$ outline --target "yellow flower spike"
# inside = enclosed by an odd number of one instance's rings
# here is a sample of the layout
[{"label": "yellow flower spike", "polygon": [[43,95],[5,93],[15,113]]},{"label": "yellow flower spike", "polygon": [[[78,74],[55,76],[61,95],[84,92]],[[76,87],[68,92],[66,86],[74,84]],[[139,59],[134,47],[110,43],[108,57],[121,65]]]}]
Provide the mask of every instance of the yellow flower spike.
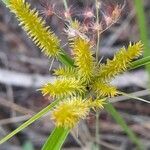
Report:
[{"label": "yellow flower spike", "polygon": [[83,86],[82,83],[80,80],[73,78],[60,78],[56,80],[53,84],[49,83],[45,85],[41,88],[42,94],[45,95],[49,94],[50,96],[59,98],[60,97],[71,96],[77,94],[84,94],[85,90],[84,84]]},{"label": "yellow flower spike", "polygon": [[70,24],[71,28],[76,29],[74,30],[79,30],[81,26],[80,22],[79,21],[75,19],[76,20],[71,21]]},{"label": "yellow flower spike", "polygon": [[93,83],[92,87],[91,85],[92,90],[96,93],[98,97],[113,97],[117,95],[118,93],[116,87],[113,86],[105,82],[96,82],[94,83]]},{"label": "yellow flower spike", "polygon": [[20,22],[20,24],[24,29],[27,33],[28,35],[34,42],[47,56],[52,57],[50,56],[57,57],[60,51],[60,42],[59,40],[49,28],[45,26],[45,21],[43,21],[41,17],[38,16],[38,12],[35,9],[31,10],[30,8],[30,4],[26,2],[23,0],[10,0],[9,4],[8,6],[13,13],[15,13],[15,14]]},{"label": "yellow flower spike", "polygon": [[70,128],[70,129],[74,127],[79,121],[81,119],[85,119],[88,114],[90,110],[88,106],[85,101],[80,98],[75,98],[71,100],[70,99],[62,102],[54,109],[51,115],[53,120],[54,120],[57,127],[61,127]]},{"label": "yellow flower spike", "polygon": [[54,75],[65,77],[73,77],[77,76],[77,72],[75,68],[71,67],[68,67],[64,66],[66,67],[61,67],[57,69],[54,70]]},{"label": "yellow flower spike", "polygon": [[98,100],[94,101],[88,100],[83,100],[83,99],[79,97],[79,98],[68,99],[68,100],[62,102],[53,110],[51,115],[53,120],[54,120],[57,127],[61,127],[70,128],[70,129],[74,127],[80,120],[81,119],[85,119],[89,112],[91,107],[92,108],[94,109],[97,108],[102,108],[104,103],[103,99],[102,101]]},{"label": "yellow flower spike", "polygon": [[91,100],[93,99],[89,100],[89,107],[93,109],[93,110],[100,109],[104,108],[105,103],[106,105],[106,100],[104,97],[103,99],[99,99]]},{"label": "yellow flower spike", "polygon": [[127,68],[128,67],[129,67],[131,61],[136,58],[140,56],[142,54],[143,48],[143,44],[140,42],[138,42],[132,45],[131,46],[131,43],[127,49],[123,48],[119,51],[115,55],[113,60],[107,60],[107,61],[106,65],[101,65],[98,75],[100,80],[104,80],[107,81],[114,77],[120,73],[124,72]]},{"label": "yellow flower spike", "polygon": [[82,37],[78,37],[74,39],[72,47],[73,48],[73,52],[75,55],[75,65],[76,65],[80,76],[86,81],[90,81],[92,76],[93,76],[93,72],[95,67],[94,64],[94,57],[92,55],[91,44],[85,39],[80,38]]}]

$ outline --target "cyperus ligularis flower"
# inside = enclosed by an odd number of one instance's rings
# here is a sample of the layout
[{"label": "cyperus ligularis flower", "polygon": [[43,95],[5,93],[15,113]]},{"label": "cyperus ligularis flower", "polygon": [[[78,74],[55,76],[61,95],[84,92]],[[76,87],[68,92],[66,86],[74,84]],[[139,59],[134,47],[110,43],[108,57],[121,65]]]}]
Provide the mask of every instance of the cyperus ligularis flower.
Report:
[{"label": "cyperus ligularis flower", "polygon": [[[89,50],[90,46],[87,40],[81,37],[77,37],[79,38],[74,38],[73,45],[75,52],[73,51],[75,54],[74,58],[76,67],[75,69],[71,68],[62,68],[62,67],[57,70],[55,70],[55,74],[57,74],[58,78],[55,83],[51,85],[51,89],[48,89],[47,85],[43,86],[42,91],[43,94],[49,94],[53,96],[60,97],[60,92],[62,97],[69,97],[69,100],[64,100],[54,109],[52,113],[52,117],[55,122],[56,126],[59,126],[67,128],[72,128],[80,119],[84,119],[86,117],[90,110],[92,103],[96,102],[101,104],[100,107],[104,105],[102,97],[110,97],[117,96],[118,92],[116,87],[110,84],[110,79],[111,79],[120,73],[124,72],[130,64],[131,61],[141,55],[143,45],[139,42],[132,45],[130,44],[127,50],[124,48],[117,52],[113,60],[108,60],[106,64],[100,64],[97,62],[95,60],[90,49]],[[85,94],[84,96],[91,94],[91,98],[92,97],[91,93],[95,93],[96,99],[92,101],[86,100],[82,98],[84,92]],[[76,85],[71,83],[72,79],[78,83],[80,83]],[[74,87],[72,92],[70,86]],[[56,87],[61,84],[58,89]],[[81,56],[85,57],[83,60]],[[68,88],[71,91],[67,91]],[[86,73],[86,68],[88,70]],[[66,87],[66,92],[65,90]],[[73,99],[72,97],[73,94]]]},{"label": "cyperus ligularis flower", "polygon": [[[53,97],[63,98],[62,102],[59,103],[52,112],[52,118],[55,122],[57,126],[68,128],[72,128],[80,119],[84,119],[88,114],[91,108],[95,110],[96,108],[100,108],[104,105],[104,101],[103,97],[111,97],[116,96],[118,92],[116,88],[110,84],[111,79],[117,75],[124,72],[129,66],[131,61],[141,55],[143,45],[139,42],[132,45],[130,44],[127,50],[124,48],[117,52],[113,60],[107,60],[107,64],[99,64],[95,59],[93,55],[92,48],[93,48],[86,35],[78,34],[74,35],[76,36],[72,38],[71,48],[73,52],[74,56],[74,62],[75,68],[62,68],[62,67],[55,71],[55,73],[58,77],[54,83],[49,83],[41,88],[43,95],[47,94]],[[22,0],[9,0],[8,6],[13,13],[15,13],[21,25],[25,30],[29,36],[35,43],[47,56],[51,56],[56,57],[61,53],[60,49],[60,41],[54,34],[41,18],[35,9],[30,10],[30,4]],[[79,27],[77,23],[75,26],[72,25],[72,27]],[[95,94],[93,97],[93,93]]]}]

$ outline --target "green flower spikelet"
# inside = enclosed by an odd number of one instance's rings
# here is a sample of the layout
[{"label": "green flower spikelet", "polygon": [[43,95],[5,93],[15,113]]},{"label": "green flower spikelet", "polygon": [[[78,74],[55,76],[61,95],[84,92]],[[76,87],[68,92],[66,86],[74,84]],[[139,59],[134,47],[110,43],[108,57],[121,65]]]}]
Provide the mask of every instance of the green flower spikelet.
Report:
[{"label": "green flower spikelet", "polygon": [[116,76],[117,75],[127,70],[127,69],[130,65],[130,62],[134,59],[140,56],[143,50],[143,44],[140,42],[138,42],[133,45],[130,44],[128,48],[126,50],[124,47],[119,50],[114,57],[113,61],[108,59],[106,64],[105,65],[101,65],[100,68],[98,75],[101,80],[103,79],[104,80],[109,80]]},{"label": "green flower spikelet", "polygon": [[86,40],[81,38],[82,37],[77,37],[79,38],[75,38],[74,40],[71,44],[73,52],[75,56],[74,58],[75,62],[75,66],[76,65],[78,70],[78,74],[86,81],[90,81],[92,76],[93,76],[94,72],[94,60],[95,60],[93,56],[91,55],[93,55],[90,43]]},{"label": "green flower spikelet", "polygon": [[84,94],[86,90],[84,85],[83,85],[81,81],[74,78],[60,78],[56,80],[53,84],[49,83],[44,86],[43,85],[43,89],[42,87],[41,90],[44,96],[45,95],[49,94],[53,97],[58,97],[56,98],[65,97],[69,95],[72,96],[78,94]]},{"label": "green flower spikelet", "polygon": [[8,6],[13,13],[15,13],[15,14],[20,22],[20,24],[24,29],[27,33],[28,35],[34,42],[46,55],[50,57],[50,56],[57,57],[60,52],[60,42],[59,40],[49,28],[50,27],[46,27],[45,22],[46,21],[43,21],[41,17],[38,16],[38,12],[35,9],[31,10],[30,8],[30,4],[26,2],[23,0],[10,0],[9,4]]}]

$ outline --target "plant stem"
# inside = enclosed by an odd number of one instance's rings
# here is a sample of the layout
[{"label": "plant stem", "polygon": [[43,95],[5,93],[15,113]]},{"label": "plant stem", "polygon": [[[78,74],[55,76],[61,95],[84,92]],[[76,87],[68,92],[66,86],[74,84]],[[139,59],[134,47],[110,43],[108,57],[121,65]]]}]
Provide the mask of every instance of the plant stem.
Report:
[{"label": "plant stem", "polygon": [[98,149],[100,149],[99,144],[96,143],[100,140],[99,131],[99,124],[100,126],[99,122],[99,118],[100,112],[98,111],[96,111],[96,117],[95,130],[95,137],[96,145],[96,149],[100,150]]},{"label": "plant stem", "polygon": [[[97,31],[97,39],[96,52],[96,59],[98,62],[99,52],[100,38],[100,33],[98,28]],[[97,27],[99,24],[99,9],[98,2],[99,1],[95,0],[96,10],[96,21]]]},{"label": "plant stem", "polygon": [[[96,115],[95,130],[95,141],[99,141],[100,138],[99,133],[99,115],[100,115],[99,111],[96,111]],[[97,29],[97,37],[96,52],[96,59],[98,62],[99,54],[99,50],[100,40],[100,36],[99,29]],[[96,23],[98,27],[99,21],[99,13],[98,0],[95,0],[96,14]],[[96,149],[100,149],[99,145],[96,143],[95,147],[96,145]]]},{"label": "plant stem", "polygon": [[68,9],[68,5],[66,0],[63,0],[64,6],[66,11]]}]

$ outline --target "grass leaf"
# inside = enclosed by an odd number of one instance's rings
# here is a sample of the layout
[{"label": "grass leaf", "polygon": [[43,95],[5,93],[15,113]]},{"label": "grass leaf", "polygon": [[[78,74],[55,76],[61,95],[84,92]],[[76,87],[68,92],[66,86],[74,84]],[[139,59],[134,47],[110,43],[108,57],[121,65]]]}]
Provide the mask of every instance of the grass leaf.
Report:
[{"label": "grass leaf", "polygon": [[[149,43],[148,35],[148,31],[146,23],[146,18],[144,12],[144,1],[140,0],[134,0],[135,7],[136,11],[138,24],[139,26],[140,36],[142,41],[144,45],[144,57],[150,56]],[[146,68],[150,74],[150,65],[146,65]]]},{"label": "grass leaf", "polygon": [[146,65],[150,64],[150,56],[149,56],[142,58],[138,60],[132,62],[128,70],[136,69],[136,68]]},{"label": "grass leaf", "polygon": [[130,98],[144,102],[150,104],[150,101],[144,99],[133,95],[122,92],[118,92],[121,94],[129,98]]},{"label": "grass leaf", "polygon": [[60,150],[62,145],[63,145],[64,142],[66,138],[70,131],[70,129],[60,128],[62,127],[56,127],[50,135],[42,148],[42,150]]},{"label": "grass leaf", "polygon": [[140,142],[139,140],[133,132],[128,126],[125,121],[119,113],[120,112],[116,112],[118,111],[113,107],[113,105],[109,103],[106,105],[105,106],[105,107],[108,113],[110,113],[114,119],[122,128],[128,136],[133,142],[135,145],[136,143],[137,148],[140,150],[144,150],[143,146]]}]

